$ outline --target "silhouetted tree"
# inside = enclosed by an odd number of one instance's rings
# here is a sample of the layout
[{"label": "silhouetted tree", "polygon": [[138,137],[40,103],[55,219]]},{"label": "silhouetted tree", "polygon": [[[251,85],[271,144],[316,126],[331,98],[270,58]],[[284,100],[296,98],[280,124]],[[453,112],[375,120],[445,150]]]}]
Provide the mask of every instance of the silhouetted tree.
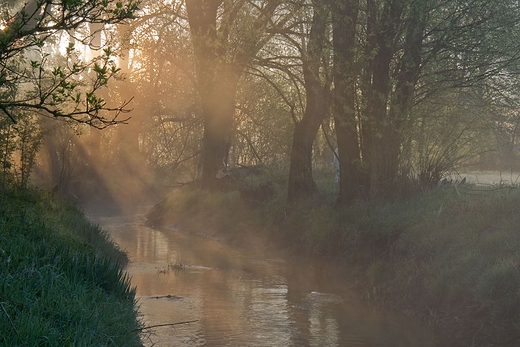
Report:
[{"label": "silhouetted tree", "polygon": [[313,15],[307,42],[300,48],[302,64],[302,68],[306,97],[305,110],[303,116],[295,125],[292,142],[288,183],[288,201],[291,202],[296,200],[316,196],[318,192],[312,173],[312,164],[313,144],[317,133],[327,113],[327,93],[330,85],[320,72],[323,62],[323,53],[327,38],[327,21],[330,11],[325,0],[312,0],[312,7]]}]

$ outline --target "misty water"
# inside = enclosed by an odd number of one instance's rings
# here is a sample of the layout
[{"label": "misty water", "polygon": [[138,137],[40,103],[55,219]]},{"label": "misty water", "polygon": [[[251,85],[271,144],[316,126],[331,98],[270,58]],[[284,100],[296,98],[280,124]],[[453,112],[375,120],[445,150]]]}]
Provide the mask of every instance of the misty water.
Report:
[{"label": "misty water", "polygon": [[103,227],[118,245],[128,253],[130,260],[127,270],[137,291],[138,302],[144,323],[148,326],[185,322],[192,322],[173,326],[162,326],[144,330],[143,340],[146,346],[299,346],[348,346],[409,347],[433,346],[431,332],[414,319],[398,313],[373,307],[360,299],[352,288],[352,282],[335,274],[330,265],[288,260],[279,255],[259,253],[237,249],[216,240],[196,236],[173,230],[155,230],[144,225],[144,216],[138,215],[118,215],[109,216],[91,215],[91,219]]}]

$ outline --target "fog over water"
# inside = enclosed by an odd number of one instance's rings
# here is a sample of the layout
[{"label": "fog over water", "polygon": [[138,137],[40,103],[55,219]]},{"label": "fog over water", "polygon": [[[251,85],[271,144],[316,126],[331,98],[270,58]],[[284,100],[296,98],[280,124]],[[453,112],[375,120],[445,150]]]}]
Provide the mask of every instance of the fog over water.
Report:
[{"label": "fog over water", "polygon": [[145,226],[143,215],[123,215],[103,216],[99,215],[90,215],[94,222],[99,223],[128,254],[131,261],[127,268],[137,289],[138,302],[146,326],[183,322],[192,322],[175,326],[164,326],[145,330],[144,341],[147,346],[379,346],[408,346],[412,347],[433,346],[431,332],[413,319],[400,314],[372,307],[362,300],[352,289],[352,283],[334,273],[331,265],[290,261],[276,254],[255,254],[254,250],[246,251],[235,249],[215,240],[195,236],[172,230],[155,230]]}]

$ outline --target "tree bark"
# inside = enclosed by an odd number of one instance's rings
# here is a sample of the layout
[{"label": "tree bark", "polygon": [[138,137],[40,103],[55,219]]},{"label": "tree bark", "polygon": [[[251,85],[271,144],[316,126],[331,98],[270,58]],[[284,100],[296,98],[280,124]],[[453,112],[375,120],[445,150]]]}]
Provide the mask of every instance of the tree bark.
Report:
[{"label": "tree bark", "polygon": [[355,66],[356,38],[356,27],[358,12],[359,0],[340,1],[336,0],[333,6],[332,14],[334,61],[334,81],[333,104],[335,127],[337,139],[340,168],[340,187],[337,203],[342,204],[350,203],[360,196],[364,190],[362,181],[360,149],[355,108],[356,102],[356,79],[359,73]]},{"label": "tree bark", "polygon": [[389,154],[389,144],[390,138],[389,134],[392,130],[388,117],[388,105],[391,88],[390,69],[393,57],[404,4],[399,0],[389,0],[383,5],[382,12],[379,22],[373,24],[376,28],[375,35],[376,51],[373,62],[372,79],[367,108],[367,117],[370,137],[369,149],[370,167],[370,187],[369,196],[371,197],[387,195],[393,183],[389,178],[388,169],[392,158]]},{"label": "tree bark", "polygon": [[222,4],[223,0],[187,0],[186,2],[193,46],[196,59],[196,68],[198,84],[198,89],[204,114],[204,129],[202,145],[202,164],[201,183],[204,188],[211,188],[217,185],[217,174],[229,152],[237,84],[240,71],[227,66],[223,58],[222,46],[219,42],[217,36],[217,9]]},{"label": "tree bark", "polygon": [[412,3],[405,35],[405,43],[396,78],[396,85],[390,105],[389,112],[389,120],[390,128],[388,133],[387,146],[387,179],[391,182],[395,181],[399,173],[399,168],[401,164],[401,149],[405,140],[404,135],[409,118],[409,114],[413,104],[415,89],[421,70],[421,52],[423,44],[423,36],[425,28],[426,10],[419,1]]},{"label": "tree bark", "polygon": [[208,188],[215,187],[218,183],[219,172],[223,173],[227,165],[227,160],[231,144],[237,87],[239,76],[238,72],[218,72],[216,76],[222,76],[216,79],[219,82],[205,90],[200,91],[204,116],[204,129],[202,149],[202,167],[201,180],[203,187]]},{"label": "tree bark", "polygon": [[323,50],[323,44],[325,36],[327,14],[327,10],[323,0],[313,0],[314,11],[312,25],[307,46],[307,51],[303,53],[303,71],[306,95],[306,108],[302,120],[296,124],[294,131],[291,152],[290,167],[288,185],[288,202],[293,202],[300,199],[309,198],[318,195],[318,190],[312,175],[312,153],[314,141],[322,121],[326,115],[325,102],[325,87],[321,81],[319,72]]},{"label": "tree bark", "polygon": [[[186,5],[195,57],[198,88],[204,114],[204,131],[202,145],[202,164],[201,183],[203,188],[219,187],[218,173],[226,168],[232,137],[236,96],[239,80],[252,58],[265,43],[267,39],[264,35],[266,27],[272,24],[270,20],[280,1],[276,0],[265,1],[257,16],[248,18],[252,24],[244,27],[245,32],[239,37],[231,37],[231,28],[235,23],[239,14],[248,2],[229,2],[222,0],[187,0]],[[218,10],[223,3],[222,15],[220,18]],[[232,46],[237,49],[234,51],[227,46]],[[220,25],[217,29],[218,18]]]}]

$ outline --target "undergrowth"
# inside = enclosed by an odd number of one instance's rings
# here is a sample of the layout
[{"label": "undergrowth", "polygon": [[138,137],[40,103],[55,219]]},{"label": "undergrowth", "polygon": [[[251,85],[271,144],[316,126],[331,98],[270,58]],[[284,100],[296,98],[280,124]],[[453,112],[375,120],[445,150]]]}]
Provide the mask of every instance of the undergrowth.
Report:
[{"label": "undergrowth", "polygon": [[74,207],[63,204],[53,196],[30,190],[5,192],[0,210],[0,345],[5,346],[141,346],[135,299],[135,290],[131,288],[129,279],[121,266],[127,261],[126,257],[100,228],[87,221],[82,213]]}]

